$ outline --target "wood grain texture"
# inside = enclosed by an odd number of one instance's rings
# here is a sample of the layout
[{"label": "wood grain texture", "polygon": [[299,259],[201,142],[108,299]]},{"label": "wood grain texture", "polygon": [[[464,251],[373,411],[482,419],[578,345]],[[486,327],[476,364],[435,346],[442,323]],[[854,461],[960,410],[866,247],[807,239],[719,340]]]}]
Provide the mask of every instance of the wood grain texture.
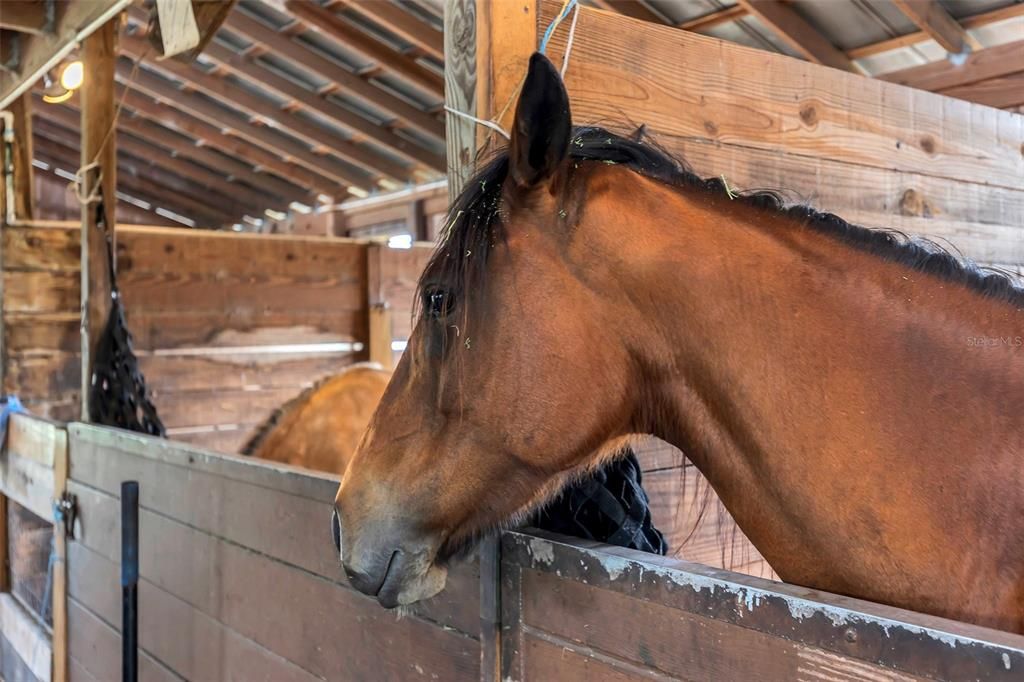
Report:
[{"label": "wood grain texture", "polygon": [[748,679],[788,680],[811,679],[911,682],[919,678],[808,647],[769,634],[634,598],[549,574],[524,570],[522,582],[523,607],[522,618],[527,633],[550,633],[566,647],[584,653],[591,659],[624,661],[633,665],[623,667],[661,673],[673,679],[743,680]]},{"label": "wood grain texture", "polygon": [[[14,117],[13,166],[13,176],[15,216],[21,220],[31,220],[35,218],[34,197],[34,175],[31,164],[33,159],[32,112],[32,97],[26,93],[12,102],[9,108]],[[8,11],[8,3],[4,3],[4,14]]]},{"label": "wood grain texture", "polygon": [[[139,477],[141,493],[140,612],[151,614],[139,624],[143,648],[177,673],[191,679],[210,679],[203,671],[221,670],[217,677],[235,674],[232,679],[306,679],[305,673],[328,679],[404,679],[420,673],[436,679],[475,679],[478,673],[476,585],[479,578],[471,564],[454,571],[447,591],[401,620],[381,609],[374,601],[347,587],[329,540],[326,521],[337,479],[299,474],[295,469],[234,457],[216,456],[169,443],[93,427],[74,426],[72,432],[72,491],[79,497],[81,528],[70,548],[70,587],[73,600],[106,621],[117,614],[116,567],[119,558],[117,490],[122,477]],[[256,671],[268,654],[279,659],[259,677],[236,677],[246,670]],[[317,623],[316,628],[285,624],[278,614],[301,614],[302,623]],[[323,538],[308,529],[324,528]],[[72,629],[73,656],[78,632]]]},{"label": "wood grain texture", "polygon": [[40,682],[51,682],[51,668],[52,648],[50,638],[45,630],[11,594],[1,593],[0,598],[0,635],[10,644],[11,652],[19,657],[24,663],[26,669]]},{"label": "wood grain texture", "polygon": [[[1024,161],[1019,150],[1024,138],[1024,121],[1011,114],[846,73],[823,70],[820,66],[686,32],[581,8],[571,62],[566,77],[576,123],[647,124],[655,140],[666,134],[681,139],[713,141],[737,156],[745,156],[751,148],[773,153],[780,169],[795,157],[838,159],[847,164],[990,184],[1017,190],[1024,188]],[[565,46],[565,31],[555,31],[549,51],[559,61]],[[541,24],[545,26],[559,3],[544,2]],[[616,38],[626,33],[636,38],[627,46]]]},{"label": "wood grain texture", "polygon": [[[477,0],[445,0],[444,16],[445,88],[445,105],[456,111],[476,115],[477,109]],[[472,171],[472,162],[476,149],[476,124],[466,118],[446,113],[445,120],[446,157],[448,162],[448,185],[449,197],[456,197]]]}]

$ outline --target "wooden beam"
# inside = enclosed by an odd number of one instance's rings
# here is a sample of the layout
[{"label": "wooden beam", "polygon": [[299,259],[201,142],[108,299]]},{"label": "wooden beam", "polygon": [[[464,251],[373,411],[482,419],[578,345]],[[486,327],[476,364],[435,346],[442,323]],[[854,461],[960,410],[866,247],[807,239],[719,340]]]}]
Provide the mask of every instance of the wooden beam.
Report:
[{"label": "wooden beam", "polygon": [[[225,80],[173,60],[165,60],[158,62],[150,62],[156,70],[175,77],[210,97],[273,122],[292,135],[303,140],[315,149],[322,149],[365,169],[369,174],[369,178],[339,168],[339,175],[350,184],[370,189],[385,176],[404,182],[411,179],[410,170],[394,163],[330,131],[294,114],[279,109],[271,102]],[[146,50],[145,43],[139,39],[125,36],[122,51],[136,59],[142,58]]]},{"label": "wooden beam", "polygon": [[933,39],[948,52],[954,54],[963,54],[981,47],[979,43],[967,34],[966,30],[935,0],[893,0],[894,4],[916,25]]},{"label": "wooden beam", "polygon": [[357,75],[334,62],[293,41],[258,21],[240,12],[234,12],[225,22],[226,26],[253,42],[266,46],[278,56],[287,60],[304,69],[312,70],[357,98],[363,99],[370,105],[394,116],[396,120],[389,122],[388,126],[413,127],[440,140],[444,135],[444,124],[434,116],[363,80]]},{"label": "wooden beam", "polygon": [[[196,189],[200,190],[199,196],[205,197],[208,202],[217,204],[243,202],[250,205],[255,212],[262,212],[265,208],[286,209],[289,200],[270,194],[262,193],[249,187],[225,179],[222,175],[186,160],[162,153],[159,149],[137,138],[125,136],[118,139],[118,153],[128,154],[144,164],[163,169],[195,184]],[[56,123],[68,131],[68,136],[61,140],[74,146],[76,139],[76,117],[73,111],[59,107],[47,108],[39,123],[52,126]]]},{"label": "wooden beam", "polygon": [[[166,80],[152,74],[138,71],[132,84],[132,88],[175,108],[180,109],[218,129],[229,128],[238,136],[250,143],[271,151],[337,183],[332,194],[339,196],[344,195],[350,183],[345,178],[351,174],[347,169],[328,157],[317,155],[294,139],[272,129],[255,125],[243,114],[231,112],[206,100],[176,89]],[[118,65],[118,79],[126,84],[131,78],[131,68],[124,65]]]},{"label": "wooden beam", "polygon": [[41,0],[4,0],[0,10],[0,28],[12,30],[24,33],[43,34],[52,29],[55,22],[55,3]]},{"label": "wooden beam", "polygon": [[955,65],[946,59],[919,66],[879,75],[880,79],[916,88],[935,92],[1008,75],[1020,71],[1024,71],[1024,40],[972,52],[961,66]]},{"label": "wooden beam", "polygon": [[248,143],[239,137],[222,132],[222,127],[214,125],[172,106],[175,99],[162,104],[134,91],[124,92],[124,87],[118,84],[118,96],[123,98],[125,107],[150,122],[171,128],[195,140],[197,144],[214,148],[231,157],[236,157],[261,169],[266,169],[280,178],[284,178],[329,196],[344,193],[344,188],[325,176],[290,162],[263,147]]},{"label": "wooden beam", "polygon": [[732,6],[717,10],[708,13],[677,24],[678,28],[695,32],[701,32],[730,21],[734,21],[748,15],[746,8],[741,5],[737,4]]},{"label": "wooden beam", "polygon": [[[108,258],[107,234],[112,242],[116,233],[116,147],[114,81],[115,64],[117,60],[117,20],[110,20],[82,42],[82,60],[87,77],[80,91],[81,103],[81,144],[80,169],[96,166],[82,175],[81,192],[84,197],[97,195],[105,210],[105,224],[97,224],[97,203],[87,202],[82,204],[81,261],[81,418],[83,422],[90,422],[89,397],[93,367],[93,352],[98,343],[110,312],[111,290],[108,268],[112,266]],[[111,249],[111,259],[117,250]]]},{"label": "wooden beam", "polygon": [[[401,9],[397,3],[383,2],[368,2],[360,0],[338,0],[331,4],[343,6],[380,25],[443,63],[445,58],[443,34],[432,26],[425,23],[413,15]],[[291,0],[287,3],[290,10],[298,3]]]},{"label": "wooden beam", "polygon": [[[51,33],[36,35],[21,34],[17,69],[13,71],[0,70],[0,109],[5,109],[16,98],[32,87],[44,73],[58,64],[81,40],[120,12],[132,0],[91,0],[87,2],[59,3],[60,11]],[[5,32],[3,43],[6,47],[11,48]],[[5,12],[7,3],[3,2]]]},{"label": "wooden beam", "polygon": [[1024,105],[1024,70],[1016,73],[939,91],[944,95],[958,98],[1001,109],[1010,109]]},{"label": "wooden beam", "polygon": [[650,22],[658,24],[664,24],[666,23],[662,17],[639,0],[593,0],[593,4],[599,8],[616,12],[631,18]]},{"label": "wooden beam", "polygon": [[33,172],[31,162],[33,157],[32,140],[32,107],[31,96],[26,92],[11,103],[10,110],[14,116],[13,171],[14,199],[15,217],[22,220],[31,220],[35,217]]},{"label": "wooden beam", "polygon": [[[119,190],[132,197],[149,203],[153,206],[150,210],[160,207],[192,220],[204,227],[217,227],[229,223],[237,222],[242,212],[233,215],[222,211],[219,207],[212,207],[192,198],[195,194],[172,192],[173,183],[153,180],[130,161],[121,158],[118,165],[120,173],[118,179]],[[36,134],[36,159],[69,172],[73,172],[78,162],[68,146],[48,139],[41,133]]]},{"label": "wooden beam", "polygon": [[[443,79],[441,75],[419,64],[414,60],[393,49],[352,25],[330,10],[306,1],[288,0],[285,7],[308,29],[314,30],[340,42],[347,48],[358,52],[388,71],[436,96],[443,96]],[[399,8],[383,2],[356,3],[357,5],[374,11],[383,10],[402,12]]]},{"label": "wooden beam", "polygon": [[[444,13],[445,65],[445,105],[456,111],[477,115],[476,73],[477,69],[477,0],[446,0]],[[450,201],[457,197],[472,171],[472,163],[476,150],[476,124],[465,118],[448,114],[445,119],[446,129],[446,147],[448,191]]]},{"label": "wooden beam", "polygon": [[778,0],[739,0],[739,4],[773,30],[794,49],[809,61],[839,69],[856,73],[861,73],[850,60],[792,7]]},{"label": "wooden beam", "polygon": [[[243,214],[257,215],[263,212],[261,204],[239,203],[234,197],[224,196],[211,200],[203,185],[152,164],[147,157],[138,158],[134,155],[118,153],[119,188],[131,188],[157,200],[158,204],[178,207],[185,210],[179,212],[188,217],[199,215],[207,218],[216,217],[215,223],[236,222]],[[39,121],[36,129],[38,150],[48,158],[63,162],[73,169],[74,165],[70,161],[78,151],[77,138],[45,121]],[[124,139],[119,137],[119,148],[123,146]]]},{"label": "wooden beam", "polygon": [[[929,35],[923,31],[917,31],[912,33],[847,50],[846,55],[852,59],[858,59],[913,45],[930,39]],[[1017,3],[1000,8],[963,17],[958,22],[966,29],[974,29],[994,23],[1024,16],[1024,3]]]},{"label": "wooden beam", "polygon": [[206,56],[237,77],[268,89],[285,98],[300,108],[319,115],[350,129],[358,136],[367,138],[429,169],[444,171],[445,167],[444,157],[433,153],[349,110],[252,61],[249,55],[235,53],[217,44],[211,44],[205,52]]}]

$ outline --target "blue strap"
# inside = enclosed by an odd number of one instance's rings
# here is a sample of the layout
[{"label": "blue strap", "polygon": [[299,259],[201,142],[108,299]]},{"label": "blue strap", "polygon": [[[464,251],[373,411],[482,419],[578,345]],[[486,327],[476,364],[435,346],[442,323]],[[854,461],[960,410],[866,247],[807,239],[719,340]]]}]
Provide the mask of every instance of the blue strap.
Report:
[{"label": "blue strap", "polygon": [[16,395],[9,395],[3,401],[2,407],[0,407],[0,446],[5,442],[6,433],[10,415],[17,413],[28,413]]},{"label": "blue strap", "polygon": [[562,13],[551,22],[547,28],[543,37],[539,48],[539,52],[546,55],[546,48],[550,38],[555,28],[560,22],[566,18],[576,5],[578,0],[570,0]]}]

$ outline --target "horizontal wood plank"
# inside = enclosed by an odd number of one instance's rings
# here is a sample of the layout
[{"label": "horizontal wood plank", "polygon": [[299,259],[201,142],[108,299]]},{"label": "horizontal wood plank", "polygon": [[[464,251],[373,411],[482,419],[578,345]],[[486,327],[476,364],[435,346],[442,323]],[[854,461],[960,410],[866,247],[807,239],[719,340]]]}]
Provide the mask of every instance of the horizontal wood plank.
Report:
[{"label": "horizontal wood plank", "polygon": [[[89,682],[89,678],[106,682],[121,679],[121,646],[120,635],[109,623],[105,622],[75,599],[68,599],[68,637],[69,655],[74,663],[70,668],[72,682]],[[178,682],[182,680],[147,653],[139,652],[139,679],[149,682]],[[85,672],[81,678],[77,674]]]},{"label": "horizontal wood plank", "polygon": [[[116,497],[121,480],[139,480],[141,508],[178,520],[189,527],[248,548],[331,581],[345,582],[329,533],[330,512],[339,479],[245,457],[232,457],[198,452],[178,444],[118,433],[113,430],[75,425],[71,427],[70,484],[81,489],[83,484]],[[447,591],[413,610],[417,613],[438,620],[471,635],[476,632],[479,615],[476,566],[466,562],[452,568]],[[116,546],[116,538],[107,523],[101,523],[98,533]],[[119,557],[117,546],[97,550],[112,559]],[[106,547],[97,541],[82,540],[92,548]]]},{"label": "horizontal wood plank", "polygon": [[522,620],[529,629],[550,633],[588,651],[604,652],[610,658],[629,661],[635,666],[682,679],[740,680],[749,679],[789,680],[818,679],[909,682],[922,679],[805,646],[764,633],[551,575],[527,570],[522,573]]},{"label": "horizontal wood plank", "polygon": [[16,454],[26,459],[34,461],[47,468],[53,469],[56,458],[63,455],[67,448],[67,434],[65,428],[60,424],[25,414],[14,414],[9,417],[6,439],[6,448],[7,452]]},{"label": "horizontal wood plank", "polygon": [[[628,121],[647,124],[653,133],[695,139],[715,138],[724,146],[758,149],[776,154],[780,167],[794,155],[826,160],[839,158],[850,164],[988,184],[1019,190],[1024,189],[1024,159],[1019,152],[1024,139],[1024,121],[1012,114],[820,66],[672,28],[639,23],[620,16],[581,7],[572,57],[566,76],[575,122]],[[564,51],[566,32],[554,32],[548,52],[557,62]],[[546,26],[559,3],[544,2],[537,31]],[[619,39],[625,33],[635,37],[627,44]]]},{"label": "horizontal wood plank", "polygon": [[52,519],[52,502],[54,498],[54,469],[39,462],[32,458],[26,458],[14,452],[6,451],[0,454],[0,492],[43,519]]},{"label": "horizontal wood plank", "polygon": [[[313,682],[317,677],[239,634],[144,578],[139,585],[139,642],[141,650],[159,660],[186,679],[205,680],[250,680],[262,682]],[[68,547],[69,575],[68,594],[108,623],[119,623],[121,610],[119,568],[115,563],[77,542],[71,542]]]},{"label": "horizontal wood plank", "polygon": [[[478,672],[478,645],[473,638],[414,616],[397,619],[374,601],[333,580],[323,578],[143,509],[140,515],[140,538],[159,538],[159,542],[140,545],[140,574],[144,580],[255,643],[325,679],[404,678],[419,668],[439,679],[474,679]],[[117,537],[108,537],[107,529],[115,527],[118,510],[116,499],[103,493],[77,486],[82,514],[82,544],[115,564],[118,550]],[[290,613],[317,624],[316,628],[284,627],[280,614]],[[396,655],[395,643],[401,642],[402,655]]]},{"label": "horizontal wood plank", "polygon": [[24,663],[27,670],[41,682],[49,682],[51,678],[52,649],[50,636],[44,629],[10,593],[0,593],[0,632],[10,645],[12,650]]}]

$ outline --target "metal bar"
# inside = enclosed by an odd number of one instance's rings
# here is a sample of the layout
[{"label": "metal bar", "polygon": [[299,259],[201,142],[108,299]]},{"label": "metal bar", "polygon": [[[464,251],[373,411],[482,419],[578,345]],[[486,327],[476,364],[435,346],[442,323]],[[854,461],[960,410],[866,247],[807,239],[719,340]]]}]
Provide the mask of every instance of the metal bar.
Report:
[{"label": "metal bar", "polygon": [[121,528],[122,534],[121,563],[122,607],[122,682],[136,682],[138,671],[138,603],[137,586],[139,574],[139,537],[138,528],[139,484],[135,481],[126,481],[121,483]]}]

